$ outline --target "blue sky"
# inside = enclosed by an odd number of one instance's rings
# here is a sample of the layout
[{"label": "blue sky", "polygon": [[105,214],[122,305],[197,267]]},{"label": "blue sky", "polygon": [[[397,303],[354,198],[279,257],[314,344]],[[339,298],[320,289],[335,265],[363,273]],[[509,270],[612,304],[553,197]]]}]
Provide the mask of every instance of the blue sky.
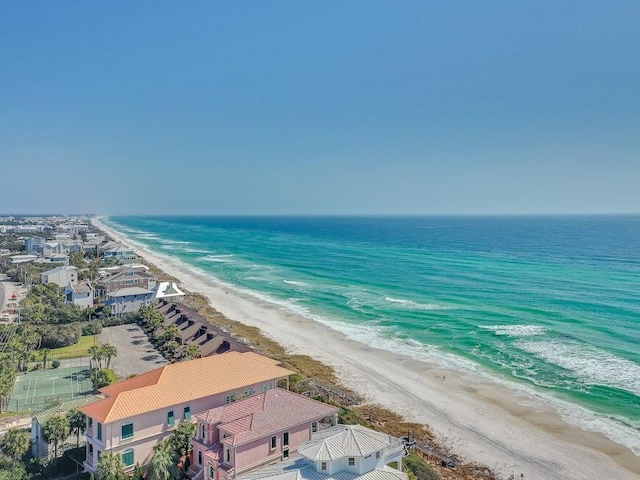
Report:
[{"label": "blue sky", "polygon": [[409,1],[86,2],[74,1],[4,2],[0,15],[0,212],[90,212],[114,214],[362,214],[639,213],[640,205],[640,3],[636,0],[609,2],[535,1],[437,2]]}]

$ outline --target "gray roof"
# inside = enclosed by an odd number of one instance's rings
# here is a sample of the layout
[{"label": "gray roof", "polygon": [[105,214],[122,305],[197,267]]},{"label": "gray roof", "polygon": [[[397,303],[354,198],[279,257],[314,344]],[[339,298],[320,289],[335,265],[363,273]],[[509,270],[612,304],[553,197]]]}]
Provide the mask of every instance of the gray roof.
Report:
[{"label": "gray roof", "polygon": [[120,297],[136,295],[141,295],[150,294],[154,293],[149,290],[139,287],[127,287],[108,294],[109,297]]},{"label": "gray roof", "polygon": [[363,457],[385,449],[398,440],[387,434],[375,431],[359,425],[339,425],[322,431],[311,440],[300,445],[298,450],[301,455],[313,461],[330,461],[345,457]]},{"label": "gray roof", "polygon": [[298,458],[275,464],[237,476],[238,480],[407,480],[407,474],[393,468],[385,466],[381,468],[375,469],[361,475],[343,471],[332,474],[318,472],[316,469],[302,458]]}]

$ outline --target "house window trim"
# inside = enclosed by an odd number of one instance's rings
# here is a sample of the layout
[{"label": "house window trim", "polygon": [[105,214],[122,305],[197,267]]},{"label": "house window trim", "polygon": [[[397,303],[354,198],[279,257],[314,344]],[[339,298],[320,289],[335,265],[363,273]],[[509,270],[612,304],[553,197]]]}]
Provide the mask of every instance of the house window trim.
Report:
[{"label": "house window trim", "polygon": [[234,402],[236,398],[236,394],[233,392],[229,392],[225,397],[225,404],[230,404]]},{"label": "house window trim", "polygon": [[351,466],[355,466],[355,457],[348,457],[348,466],[353,467]]},{"label": "house window trim", "polygon": [[[131,440],[134,436],[134,431],[133,422],[131,421],[127,421],[121,424],[121,433],[120,437],[121,441]],[[123,429],[125,426],[129,426],[130,425],[131,427],[131,434],[127,436],[123,436]]]},{"label": "house window trim", "polygon": [[327,471],[327,462],[321,462],[321,471]]},{"label": "house window trim", "polygon": [[[288,447],[289,447],[290,441],[290,432],[288,431],[282,433],[282,444],[283,448]],[[286,442],[285,440],[286,437]]]},{"label": "house window trim", "polygon": [[229,447],[227,447],[226,450],[225,459],[227,464],[231,465],[231,452]]},{"label": "house window trim", "polygon": [[171,427],[175,426],[176,422],[175,421],[175,415],[174,410],[171,410],[167,411],[167,424],[170,428]]},{"label": "house window trim", "polygon": [[191,419],[191,415],[190,406],[185,406],[183,409],[183,420],[188,421],[192,420]]},{"label": "house window trim", "polygon": [[273,435],[270,440],[270,450],[272,450],[272,451],[277,449],[277,435]]},{"label": "house window trim", "polygon": [[96,432],[96,436],[97,440],[102,441],[103,434],[102,429],[103,425],[101,424],[103,423],[97,422]]},{"label": "house window trim", "polygon": [[316,421],[312,422],[311,423],[311,433],[316,433],[318,430],[318,422]]},{"label": "house window trim", "polygon": [[200,428],[200,436],[203,441],[206,441],[206,428],[205,423],[201,423]]},{"label": "house window trim", "polygon": [[198,465],[202,465],[203,463],[203,457],[202,450],[199,450],[197,459]]},{"label": "house window trim", "polygon": [[[133,448],[131,448],[123,451],[122,450],[121,456],[123,467],[126,469],[134,466],[135,464],[135,453]],[[130,464],[126,464],[124,458],[126,454],[131,453],[131,462]]]},{"label": "house window trim", "polygon": [[214,480],[215,480],[215,467],[210,463],[208,463],[207,466],[209,468],[207,468],[209,479]]}]

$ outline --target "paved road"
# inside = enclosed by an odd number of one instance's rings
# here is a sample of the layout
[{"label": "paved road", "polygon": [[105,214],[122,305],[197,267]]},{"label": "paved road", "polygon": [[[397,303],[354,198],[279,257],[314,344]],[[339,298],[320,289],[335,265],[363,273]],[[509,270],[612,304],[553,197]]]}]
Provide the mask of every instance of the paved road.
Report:
[{"label": "paved road", "polygon": [[119,379],[125,379],[131,375],[144,373],[157,368],[168,363],[153,346],[149,342],[143,331],[136,325],[124,325],[104,328],[98,338],[101,344],[108,343],[115,346],[118,351],[118,356],[111,360],[111,365]]}]

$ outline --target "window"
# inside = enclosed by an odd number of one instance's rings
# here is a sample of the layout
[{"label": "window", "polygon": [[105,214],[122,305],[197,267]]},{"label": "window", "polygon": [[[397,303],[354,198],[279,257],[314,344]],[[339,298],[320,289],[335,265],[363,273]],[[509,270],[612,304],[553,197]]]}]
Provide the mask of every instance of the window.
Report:
[{"label": "window", "polygon": [[201,434],[200,436],[202,440],[206,441],[206,428],[204,423],[202,423],[201,426],[200,430]]},{"label": "window", "polygon": [[283,458],[289,458],[289,449],[285,449],[283,452]]},{"label": "window", "polygon": [[173,411],[169,411],[167,415],[167,424],[170,426],[174,426],[175,424],[175,420],[174,411],[172,410]]},{"label": "window", "polygon": [[134,450],[132,449],[128,449],[130,450],[125,450],[122,454],[122,461],[123,465],[125,468],[133,465],[134,463]]},{"label": "window", "polygon": [[183,412],[183,419],[187,421],[190,421],[191,419],[191,413],[190,408],[189,406],[185,406]]},{"label": "window", "polygon": [[235,401],[235,393],[230,393],[226,396],[225,401],[226,402],[224,403],[229,404]]},{"label": "window", "polygon": [[132,438],[134,433],[133,429],[133,425],[132,422],[127,422],[121,426],[121,438],[122,440],[130,438]]},{"label": "window", "polygon": [[228,447],[226,450],[226,462],[229,463],[230,463],[230,450]]},{"label": "window", "polygon": [[277,444],[277,438],[276,436],[272,436],[271,438],[270,447],[272,450],[276,448]]},{"label": "window", "polygon": [[198,464],[201,465],[202,465],[203,459],[202,451],[198,451]]},{"label": "window", "polygon": [[97,423],[97,438],[98,440],[102,440],[102,425],[101,423]]},{"label": "window", "polygon": [[322,471],[326,471],[327,469],[327,463],[325,462],[321,462],[321,469]]},{"label": "window", "polygon": [[289,446],[289,432],[284,432],[283,435],[283,446]]},{"label": "window", "polygon": [[246,388],[244,392],[244,396],[247,397],[251,396],[255,393],[254,392],[253,388]]},{"label": "window", "polygon": [[311,432],[313,433],[317,432],[318,427],[318,423],[316,422],[312,422],[311,425]]},{"label": "window", "polygon": [[353,457],[349,457],[348,460],[348,465],[351,466],[355,466],[355,458]]},{"label": "window", "polygon": [[380,452],[376,452],[376,459],[379,459],[380,457]]},{"label": "window", "polygon": [[88,443],[88,457],[92,459],[93,455],[93,449],[94,451],[93,444],[89,443]]},{"label": "window", "polygon": [[273,387],[271,382],[270,382],[263,384],[263,391],[267,391],[272,389]]},{"label": "window", "polygon": [[215,468],[213,466],[209,465],[209,478],[213,480],[215,479]]}]

